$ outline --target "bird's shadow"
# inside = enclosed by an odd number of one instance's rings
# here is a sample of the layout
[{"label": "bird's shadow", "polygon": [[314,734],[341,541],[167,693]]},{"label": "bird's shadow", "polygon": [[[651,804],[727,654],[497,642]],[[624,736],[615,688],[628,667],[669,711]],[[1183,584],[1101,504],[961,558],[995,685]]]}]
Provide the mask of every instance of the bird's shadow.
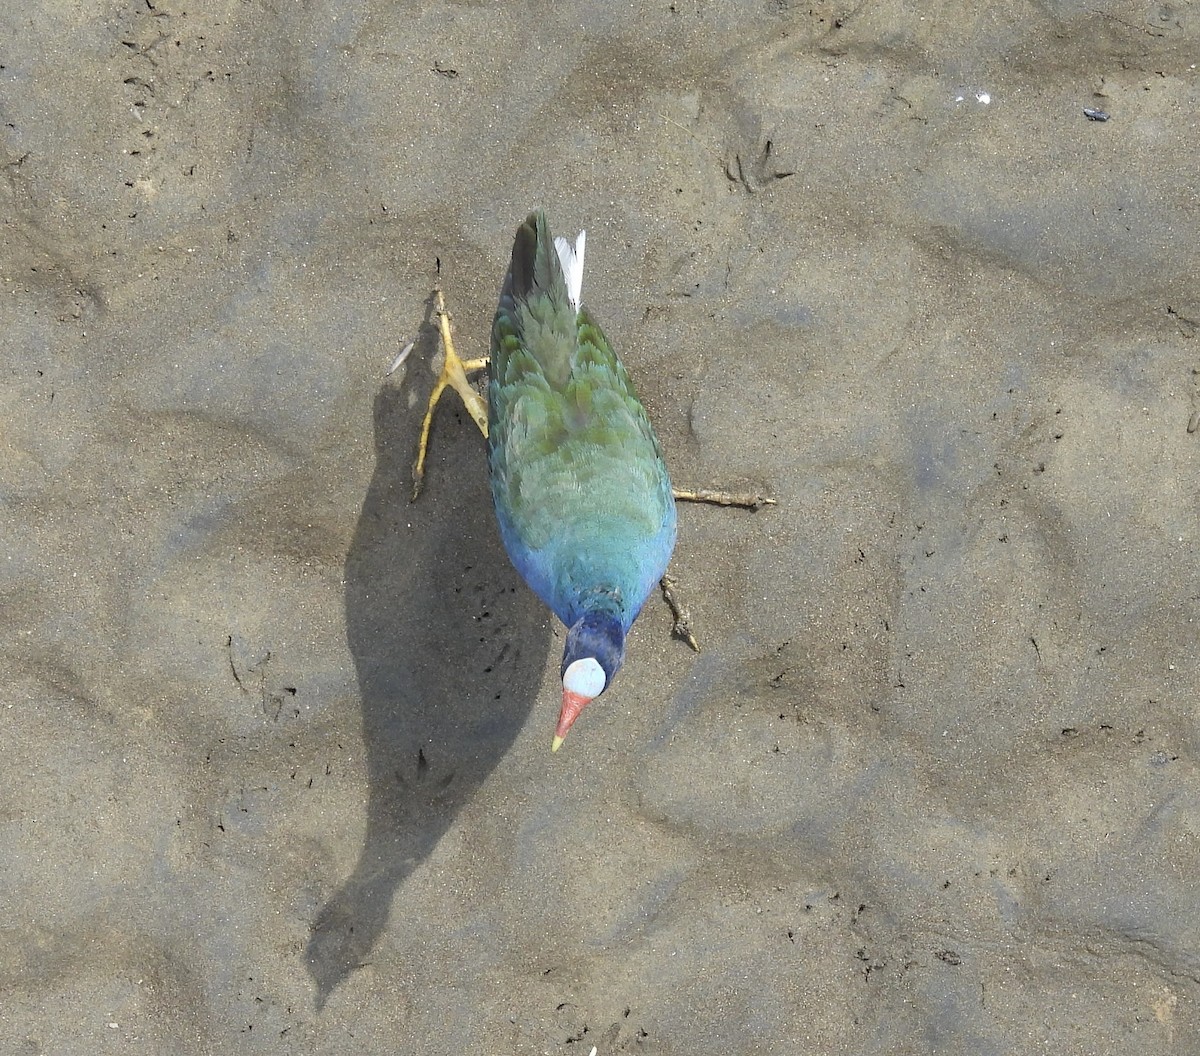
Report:
[{"label": "bird's shadow", "polygon": [[[357,669],[368,780],[365,841],[353,872],[321,909],[312,927],[306,956],[319,1010],[343,980],[366,962],[386,925],[397,886],[424,860],[510,746],[525,721],[537,695],[550,639],[546,612],[510,566],[496,532],[481,437],[468,417],[439,408],[438,457],[421,500],[410,504],[410,469],[420,418],[397,387],[387,385],[376,396],[374,411],[376,465],[346,562],[345,595],[348,644]],[[437,336],[427,317],[414,356],[430,355]]]}]

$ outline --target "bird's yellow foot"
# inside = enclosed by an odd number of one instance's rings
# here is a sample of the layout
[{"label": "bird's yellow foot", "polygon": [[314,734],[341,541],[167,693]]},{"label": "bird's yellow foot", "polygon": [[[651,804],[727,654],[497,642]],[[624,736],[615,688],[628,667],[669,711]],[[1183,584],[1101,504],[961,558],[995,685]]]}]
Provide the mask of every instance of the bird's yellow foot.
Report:
[{"label": "bird's yellow foot", "polygon": [[455,351],[449,316],[441,289],[434,289],[434,309],[437,316],[444,358],[442,370],[430,396],[422,427],[417,456],[413,468],[413,501],[417,498],[422,487],[425,461],[434,411],[443,391],[449,386],[457,393],[486,439],[488,432],[488,415],[486,403],[473,387],[467,377],[467,373],[484,369],[489,362],[486,358],[462,360]]}]

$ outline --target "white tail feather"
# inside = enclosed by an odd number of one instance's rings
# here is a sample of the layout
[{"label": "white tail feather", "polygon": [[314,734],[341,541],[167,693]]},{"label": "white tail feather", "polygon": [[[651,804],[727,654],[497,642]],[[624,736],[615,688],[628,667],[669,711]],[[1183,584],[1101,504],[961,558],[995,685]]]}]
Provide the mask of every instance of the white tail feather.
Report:
[{"label": "white tail feather", "polygon": [[578,312],[581,301],[586,231],[582,231],[578,234],[574,248],[564,237],[555,237],[554,242],[564,276],[569,298],[573,308]]}]

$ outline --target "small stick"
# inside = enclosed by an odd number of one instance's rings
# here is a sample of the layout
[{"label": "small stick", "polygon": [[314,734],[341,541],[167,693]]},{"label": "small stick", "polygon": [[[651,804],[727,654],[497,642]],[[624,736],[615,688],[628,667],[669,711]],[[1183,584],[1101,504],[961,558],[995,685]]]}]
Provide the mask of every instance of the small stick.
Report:
[{"label": "small stick", "polygon": [[386,373],[385,377],[390,377],[404,364],[415,346],[415,341],[409,341],[402,349],[393,361]]}]

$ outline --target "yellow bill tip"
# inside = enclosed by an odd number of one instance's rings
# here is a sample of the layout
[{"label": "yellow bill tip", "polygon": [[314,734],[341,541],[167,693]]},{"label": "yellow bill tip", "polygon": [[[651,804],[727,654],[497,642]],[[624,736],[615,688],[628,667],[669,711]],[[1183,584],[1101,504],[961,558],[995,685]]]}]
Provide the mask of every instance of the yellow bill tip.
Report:
[{"label": "yellow bill tip", "polygon": [[552,742],[552,752],[557,752],[565,740],[562,736],[555,735]]}]

